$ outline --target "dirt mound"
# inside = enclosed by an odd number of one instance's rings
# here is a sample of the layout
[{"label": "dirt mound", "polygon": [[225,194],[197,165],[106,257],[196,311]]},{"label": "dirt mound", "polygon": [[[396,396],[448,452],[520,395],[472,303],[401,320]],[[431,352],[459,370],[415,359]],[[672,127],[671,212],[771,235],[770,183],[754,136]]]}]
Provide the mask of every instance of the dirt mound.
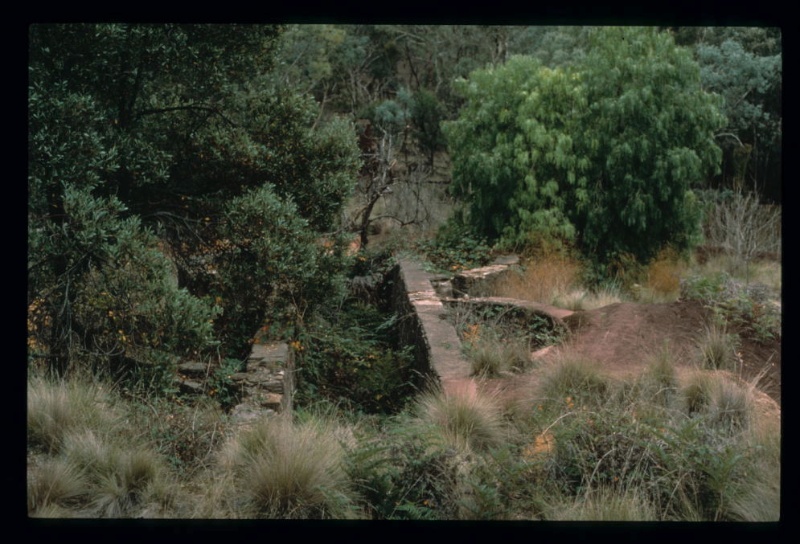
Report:
[{"label": "dirt mound", "polygon": [[[591,311],[577,312],[565,319],[571,330],[570,338],[566,343],[541,355],[542,362],[552,360],[565,351],[581,355],[599,365],[607,375],[618,377],[638,375],[646,366],[651,355],[666,345],[680,367],[691,368],[698,364],[697,343],[709,322],[709,310],[695,300],[659,304],[617,303]],[[781,349],[779,339],[761,344],[735,328],[730,331],[740,333],[740,354],[742,362],[742,379],[749,381],[761,374],[758,387],[780,404],[781,400]],[[485,386],[498,393],[530,387],[538,374],[534,371],[526,377],[509,377]]]}]

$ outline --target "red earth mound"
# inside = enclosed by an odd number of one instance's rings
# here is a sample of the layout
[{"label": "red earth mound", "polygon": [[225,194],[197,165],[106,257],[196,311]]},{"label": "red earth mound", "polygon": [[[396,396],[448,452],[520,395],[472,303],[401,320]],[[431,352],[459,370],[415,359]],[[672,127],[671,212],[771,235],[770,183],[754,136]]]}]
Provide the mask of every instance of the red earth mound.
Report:
[{"label": "red earth mound", "polygon": [[[590,311],[577,312],[565,319],[571,330],[570,337],[563,345],[549,349],[540,359],[545,361],[567,351],[594,362],[608,375],[618,377],[638,375],[649,361],[649,356],[666,346],[673,355],[679,367],[693,368],[699,364],[697,344],[710,320],[709,311],[702,303],[693,300],[659,304],[617,303]],[[740,334],[741,377],[748,382],[760,376],[757,387],[781,405],[781,346],[779,338],[764,343],[758,341],[744,331],[733,327],[728,330]],[[531,386],[537,379],[537,371],[524,375],[509,377],[484,384],[487,389],[499,393],[516,391]]]}]

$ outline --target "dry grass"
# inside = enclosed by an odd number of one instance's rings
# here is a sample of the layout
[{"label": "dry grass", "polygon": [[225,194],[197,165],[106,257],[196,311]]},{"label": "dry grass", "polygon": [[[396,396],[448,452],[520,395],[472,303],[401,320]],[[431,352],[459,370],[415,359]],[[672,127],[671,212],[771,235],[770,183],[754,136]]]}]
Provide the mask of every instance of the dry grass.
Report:
[{"label": "dry grass", "polygon": [[107,389],[102,386],[81,380],[53,381],[36,376],[28,380],[27,409],[27,432],[29,446],[39,447],[54,454],[61,449],[65,437],[68,433],[82,429],[97,429],[108,430],[113,428],[118,419]]},{"label": "dry grass", "polygon": [[28,506],[29,515],[48,517],[64,511],[72,503],[86,493],[86,488],[81,468],[76,463],[60,458],[51,458],[44,461],[32,470],[27,482]]},{"label": "dry grass", "polygon": [[687,271],[688,263],[677,252],[669,247],[660,251],[658,255],[651,261],[646,270],[646,277],[645,290],[649,292],[654,302],[664,302],[678,299],[680,292],[680,278]]},{"label": "dry grass", "polygon": [[557,521],[655,521],[659,520],[656,510],[644,495],[636,489],[626,490],[615,490],[607,488],[601,488],[576,498],[572,504],[562,502],[556,506],[550,506],[547,519]]},{"label": "dry grass", "polygon": [[551,304],[555,298],[570,292],[578,284],[582,266],[578,260],[555,253],[551,253],[531,259],[525,263],[523,270],[519,273],[507,274],[502,280],[498,281],[495,290],[495,296],[506,297]]},{"label": "dry grass", "polygon": [[734,334],[728,332],[726,326],[713,323],[706,327],[703,333],[697,341],[697,347],[700,357],[700,362],[702,367],[708,369],[718,369],[736,372],[740,371],[740,362],[737,350],[738,346],[738,337]]},{"label": "dry grass", "polygon": [[751,522],[764,522],[779,521],[780,517],[781,481],[781,435],[779,430],[766,435],[753,437],[750,446],[757,453],[751,466],[750,476],[745,484],[733,494],[728,509],[732,518],[740,521]]},{"label": "dry grass", "polygon": [[227,443],[220,455],[220,467],[230,475],[221,480],[227,489],[217,490],[215,494],[227,503],[226,512],[232,512],[234,517],[299,518],[349,518],[348,479],[343,465],[344,451],[336,435],[333,425],[315,418],[296,425],[283,417],[263,419],[252,428],[238,434]]},{"label": "dry grass", "polygon": [[588,404],[599,405],[603,404],[612,388],[612,382],[598,370],[596,364],[581,357],[566,352],[543,376],[540,387],[540,394],[546,403],[560,407],[566,406],[570,409],[578,401]]},{"label": "dry grass", "polygon": [[750,430],[756,420],[755,401],[753,385],[744,384],[737,378],[728,372],[718,371],[698,370],[689,376],[681,390],[684,409],[688,415],[703,415],[711,424],[728,431]]},{"label": "dry grass", "polygon": [[531,365],[530,348],[527,341],[523,339],[505,339],[492,335],[485,335],[469,345],[467,353],[472,365],[472,374],[481,377],[495,377],[506,371],[524,371]]},{"label": "dry grass", "polygon": [[446,442],[458,449],[484,451],[502,443],[506,437],[501,408],[492,398],[483,394],[473,392],[445,395],[441,393],[428,392],[422,395],[417,402],[417,414],[420,419],[440,430]]}]

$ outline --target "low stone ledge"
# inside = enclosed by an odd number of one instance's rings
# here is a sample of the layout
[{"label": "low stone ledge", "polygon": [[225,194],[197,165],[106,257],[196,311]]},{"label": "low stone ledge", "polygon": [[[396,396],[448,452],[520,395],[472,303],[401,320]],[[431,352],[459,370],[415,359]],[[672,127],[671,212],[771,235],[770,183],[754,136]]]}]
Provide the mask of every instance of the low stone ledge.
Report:
[{"label": "low stone ledge", "polygon": [[462,355],[461,342],[454,327],[447,319],[448,313],[432,284],[430,275],[425,272],[417,262],[401,259],[398,263],[396,270],[395,292],[393,297],[395,308],[402,316],[400,331],[401,342],[413,345],[418,370],[425,375],[433,377],[443,389],[446,395],[453,392],[449,384],[458,384],[459,390],[468,387],[463,384],[471,381],[471,366]]}]

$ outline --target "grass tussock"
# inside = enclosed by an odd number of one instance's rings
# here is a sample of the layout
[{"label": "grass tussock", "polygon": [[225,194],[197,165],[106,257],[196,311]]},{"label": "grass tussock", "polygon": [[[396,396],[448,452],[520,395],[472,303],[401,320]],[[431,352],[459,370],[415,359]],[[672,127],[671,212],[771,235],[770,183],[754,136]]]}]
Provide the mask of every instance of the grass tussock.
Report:
[{"label": "grass tussock", "polygon": [[740,363],[738,353],[738,337],[734,334],[728,332],[726,327],[714,323],[706,327],[696,342],[702,368],[713,370],[725,370],[737,373],[740,369]]},{"label": "grass tussock", "polygon": [[107,389],[100,385],[81,380],[61,381],[53,381],[40,377],[32,377],[28,382],[27,407],[27,427],[28,441],[30,445],[54,453],[61,449],[66,434],[85,428],[107,430],[114,427],[117,418]]},{"label": "grass tussock", "polygon": [[551,367],[542,378],[540,393],[547,404],[561,406],[566,402],[566,406],[574,406],[576,402],[594,405],[602,404],[607,399],[611,389],[611,381],[601,373],[593,362],[567,353]]},{"label": "grass tussock", "polygon": [[76,464],[67,459],[57,458],[47,459],[31,470],[27,485],[28,512],[38,517],[62,517],[54,515],[75,504],[87,492],[82,469]]},{"label": "grass tussock", "polygon": [[623,297],[619,289],[614,285],[605,285],[591,291],[583,289],[575,289],[558,294],[553,297],[551,301],[552,305],[573,311],[588,311],[603,307],[623,301]]},{"label": "grass tussock", "polygon": [[582,266],[580,262],[573,258],[556,253],[549,253],[537,257],[528,261],[520,273],[507,274],[495,287],[495,296],[506,297],[551,304],[555,298],[570,292],[579,283]]},{"label": "grass tussock", "polygon": [[671,248],[665,248],[649,263],[645,271],[646,282],[642,290],[643,302],[667,302],[677,300],[680,294],[680,279],[687,269],[687,261]]},{"label": "grass tussock", "polygon": [[506,437],[507,433],[503,420],[501,407],[490,397],[479,393],[469,392],[447,395],[437,392],[424,393],[418,400],[416,410],[418,416],[422,421],[439,429],[446,443],[458,449],[472,451],[485,451],[502,443]]},{"label": "grass tussock", "polygon": [[686,414],[690,416],[703,416],[708,423],[716,426],[725,431],[737,431],[749,429],[755,418],[755,404],[753,388],[748,385],[741,383],[736,377],[726,372],[696,371],[688,379],[682,388],[682,405]]},{"label": "grass tussock", "polygon": [[641,381],[644,397],[665,407],[669,404],[677,392],[679,385],[676,369],[676,361],[669,345],[665,344],[649,356]]},{"label": "grass tussock", "polygon": [[659,519],[658,514],[648,498],[636,487],[629,490],[618,490],[603,487],[586,493],[585,495],[574,498],[572,503],[562,501],[548,509],[547,519],[555,521],[623,521],[627,522],[648,521],[655,521]]},{"label": "grass tussock", "polygon": [[507,371],[522,371],[531,366],[530,349],[529,344],[523,339],[503,339],[493,335],[488,337],[485,336],[469,344],[467,348],[467,354],[472,366],[472,375],[483,377],[495,377]]},{"label": "grass tussock", "polygon": [[222,468],[232,472],[233,477],[228,480],[234,486],[229,490],[235,495],[240,495],[244,501],[237,509],[251,512],[258,517],[287,519],[294,518],[335,518],[350,517],[348,510],[351,503],[348,491],[348,481],[344,466],[344,451],[330,423],[314,419],[296,425],[286,418],[268,418],[257,423],[254,427],[235,436],[222,451],[220,462]]}]

